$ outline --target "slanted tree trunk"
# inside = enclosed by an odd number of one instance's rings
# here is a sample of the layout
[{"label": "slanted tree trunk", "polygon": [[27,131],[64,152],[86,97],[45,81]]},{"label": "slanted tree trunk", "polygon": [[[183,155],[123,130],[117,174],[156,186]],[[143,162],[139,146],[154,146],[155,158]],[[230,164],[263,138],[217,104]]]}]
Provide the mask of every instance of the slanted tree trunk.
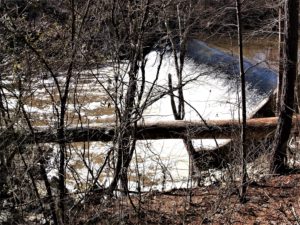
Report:
[{"label": "slanted tree trunk", "polygon": [[294,104],[294,93],[297,70],[297,63],[298,41],[298,14],[299,0],[286,0],[285,5],[285,32],[284,51],[285,55],[283,81],[281,101],[279,115],[278,123],[275,135],[273,150],[273,155],[271,161],[270,168],[270,172],[280,174],[284,173],[287,165],[287,144],[290,134],[292,126],[292,120]]},{"label": "slanted tree trunk", "polygon": [[[127,187],[128,182],[127,173],[128,169],[132,156],[135,146],[136,138],[134,129],[130,126],[133,124],[132,119],[132,115],[134,108],[134,104],[136,95],[137,84],[137,80],[136,76],[138,72],[137,59],[134,59],[135,63],[133,70],[129,74],[130,78],[129,82],[129,86],[126,95],[125,108],[124,112],[120,121],[119,133],[117,139],[118,139],[117,154],[118,156],[115,171],[114,177],[110,186],[109,191],[111,195],[116,188],[119,180],[121,180],[122,185],[126,194],[128,191],[128,185]],[[127,132],[131,130],[133,132]]]},{"label": "slanted tree trunk", "polygon": [[[113,179],[108,190],[110,195],[117,188],[119,180],[126,194],[128,194],[128,169],[135,149],[136,141],[136,127],[137,123],[141,117],[143,108],[141,103],[145,89],[145,69],[146,61],[143,52],[145,45],[145,40],[147,37],[147,23],[149,22],[150,8],[150,0],[146,1],[140,2],[125,1],[124,7],[119,9],[122,13],[121,20],[128,34],[128,39],[129,45],[124,43],[128,47],[127,51],[128,59],[128,78],[129,76],[128,86],[125,94],[123,97],[123,87],[120,96],[119,94],[120,107],[116,107],[117,123],[118,125],[116,131],[114,145],[115,145],[117,160]],[[114,34],[116,38],[116,44],[117,46],[125,40],[119,37],[120,27],[115,22],[115,16],[119,16],[119,12],[115,15],[116,8],[113,8],[112,15],[112,21],[114,28]],[[142,82],[139,82],[139,71],[142,71]],[[121,2],[116,0],[114,3],[116,7],[119,7]],[[116,58],[119,62],[119,49]],[[121,81],[124,78],[120,78]],[[116,90],[116,95],[118,91]]]}]

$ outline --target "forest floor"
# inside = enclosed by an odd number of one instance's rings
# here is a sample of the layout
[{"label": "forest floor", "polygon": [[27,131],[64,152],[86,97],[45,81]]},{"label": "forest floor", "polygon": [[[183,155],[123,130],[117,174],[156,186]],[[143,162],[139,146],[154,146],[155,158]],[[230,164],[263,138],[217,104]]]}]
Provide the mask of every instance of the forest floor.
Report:
[{"label": "forest floor", "polygon": [[173,190],[165,192],[154,192],[144,193],[139,196],[131,196],[131,204],[128,197],[122,197],[108,202],[107,200],[94,200],[88,208],[80,213],[78,224],[182,224],[300,224],[300,174],[292,174],[284,176],[265,177],[257,181],[249,183],[247,194],[247,202],[243,204],[240,203],[236,188],[219,184],[206,187],[200,187],[189,190],[185,189]]}]

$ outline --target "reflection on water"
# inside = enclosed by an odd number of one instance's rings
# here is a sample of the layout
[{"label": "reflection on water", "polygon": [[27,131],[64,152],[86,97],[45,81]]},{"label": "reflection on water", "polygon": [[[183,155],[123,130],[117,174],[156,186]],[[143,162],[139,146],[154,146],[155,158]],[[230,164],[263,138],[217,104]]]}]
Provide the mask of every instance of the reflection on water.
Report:
[{"label": "reflection on water", "polygon": [[[259,63],[264,66],[277,70],[278,60],[278,43],[276,37],[270,37],[268,38],[245,38],[243,49],[244,53],[244,57],[253,62],[254,63]],[[205,41],[212,47],[216,47],[228,53],[236,55],[238,54],[238,41],[234,39],[226,38],[211,38]]]}]

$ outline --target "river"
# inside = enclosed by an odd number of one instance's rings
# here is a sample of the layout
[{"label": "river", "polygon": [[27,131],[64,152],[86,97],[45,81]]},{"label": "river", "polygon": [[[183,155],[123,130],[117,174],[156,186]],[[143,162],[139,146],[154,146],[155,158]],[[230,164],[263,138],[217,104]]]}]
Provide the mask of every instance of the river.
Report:
[{"label": "river", "polygon": [[[231,56],[237,52],[237,47],[229,39],[208,39],[208,46],[223,50],[230,54],[226,55],[217,50],[207,47],[205,43],[195,43],[189,50],[190,55],[186,62],[184,69],[184,81],[193,80],[185,85],[184,90],[185,99],[190,105],[186,105],[186,120],[200,120],[199,114],[205,119],[239,119],[239,110],[240,106],[236,67],[228,68],[236,75],[230,76],[224,72],[224,68],[213,66],[223,60],[226,66],[235,60]],[[136,150],[134,154],[129,174],[131,191],[141,188],[145,191],[150,190],[164,190],[174,188],[188,187],[191,183],[189,179],[189,158],[182,142],[182,140],[156,140],[138,141]],[[104,66],[99,68],[83,71],[79,71],[71,82],[71,86],[66,123],[68,127],[85,125],[92,126],[103,126],[114,121],[114,108],[105,93],[103,88],[113,92],[115,84],[111,81],[115,73],[114,66]],[[270,41],[265,39],[256,39],[245,42],[245,57],[254,64],[258,63],[260,67],[258,70],[249,70],[247,92],[248,118],[260,107],[266,97],[273,91],[276,78],[274,72],[263,68],[267,67],[276,68],[277,45],[274,39]],[[82,191],[89,188],[90,182],[100,169],[112,143],[91,142],[93,143],[70,143],[70,149],[67,153],[67,177],[66,183],[69,190]],[[31,119],[34,126],[44,126],[50,129],[56,129],[56,119],[54,107],[58,104],[51,99],[49,92],[56,98],[57,94],[53,80],[45,75],[42,79],[38,78],[32,82],[28,96],[24,96],[24,107]],[[144,113],[144,121],[173,120],[173,116],[168,95],[149,106]],[[167,74],[175,74],[173,57],[166,54],[162,62],[162,66],[158,80],[158,84],[154,89],[156,95],[165,92],[168,85]],[[157,69],[158,56],[157,52],[153,52],[148,55],[146,72],[148,84],[153,83]],[[48,170],[49,178],[56,177],[58,173],[59,159],[56,145],[52,145],[53,151],[51,155]],[[105,186],[109,184],[114,171],[106,165],[99,179],[100,186]],[[212,148],[216,147],[214,140],[193,140],[196,148]],[[17,92],[8,99],[9,109],[16,109],[18,101]],[[266,85],[256,86],[256,80],[263,74],[270,78],[258,83]],[[223,175],[218,171],[211,171],[216,177]],[[201,60],[208,61],[205,59],[213,59],[206,65],[201,63]],[[219,140],[219,145],[229,141],[227,140]],[[13,82],[13,78],[10,79],[5,82]],[[212,176],[207,179],[213,182]],[[126,71],[122,74],[126,77]],[[256,76],[252,79],[251,74]],[[144,89],[149,90],[149,86]],[[269,87],[265,89],[260,87]]]},{"label": "river", "polygon": [[[239,119],[240,100],[236,84],[238,74],[233,67],[234,79],[223,72],[221,67],[216,69],[213,65],[201,65],[201,57],[206,55],[210,58],[217,57],[212,63],[217,63],[221,60],[225,60],[226,64],[232,62],[233,58],[208,47],[203,43],[193,43],[191,58],[187,59],[184,69],[185,79],[195,80],[184,87],[185,100],[194,107],[186,106],[186,120],[199,120],[199,113],[205,119]],[[163,190],[175,188],[185,188],[191,185],[189,178],[190,161],[182,140],[156,140],[138,141],[129,172],[130,181],[129,185],[131,190],[137,190],[141,188],[143,191],[156,190]],[[263,45],[257,40],[254,45],[245,44],[245,51],[246,57],[255,64],[259,62],[260,70],[250,70],[248,78],[247,95],[248,112],[249,117],[258,109],[268,95],[274,90],[276,80],[275,73],[262,69],[269,65],[275,55],[276,49],[273,42],[268,45]],[[110,144],[91,142],[93,143],[74,143],[70,145],[71,150],[68,156],[68,166],[67,187],[71,190],[83,190],[88,187],[88,183],[101,167],[105,157],[110,148]],[[103,95],[100,85],[96,86],[94,80],[86,81],[80,88],[86,97],[82,100],[84,116],[91,125],[102,125],[104,121],[95,120],[95,118],[111,118],[112,110],[105,110],[102,104],[86,93]],[[165,96],[150,106],[144,113],[144,121],[173,120],[169,97]],[[173,57],[166,55],[162,64],[156,92],[164,91],[168,81],[166,75],[175,73]],[[157,69],[158,55],[155,51],[148,55],[146,71],[148,85],[154,82]],[[263,86],[255,86],[256,81],[252,79],[251,74],[271,76],[273,80],[269,89],[259,92]],[[231,48],[230,42],[212,40],[208,46],[213,46],[234,54],[237,48]],[[100,186],[107,186],[110,182],[113,172],[107,165],[99,180]],[[214,140],[194,140],[194,145],[198,148],[212,148],[216,147]],[[202,180],[203,184],[208,184],[221,177],[222,173],[216,170],[205,171],[214,174]],[[85,71],[81,74],[99,75],[113,73],[113,68],[105,67],[95,71]],[[57,170],[54,166],[49,173],[49,177],[57,176]],[[55,153],[51,164],[57,165]],[[228,140],[219,140],[219,145],[228,142]],[[149,91],[149,86],[144,89]],[[92,177],[91,170],[94,173]]]},{"label": "river", "polygon": [[[261,38],[255,37],[245,37],[243,44],[244,57],[253,62],[254,63],[262,63],[263,66],[268,66],[276,71],[278,63],[278,41],[277,37],[271,36],[269,37],[259,37]],[[238,55],[238,41],[235,39],[231,39],[227,38],[203,38],[210,46],[215,47],[230,54]]]}]

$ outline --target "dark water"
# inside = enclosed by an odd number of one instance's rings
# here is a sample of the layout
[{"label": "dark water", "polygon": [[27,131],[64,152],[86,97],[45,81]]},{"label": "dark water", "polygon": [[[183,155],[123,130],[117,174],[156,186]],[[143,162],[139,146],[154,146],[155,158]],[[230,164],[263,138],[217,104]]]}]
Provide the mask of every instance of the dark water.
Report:
[{"label": "dark water", "polygon": [[[264,66],[268,67],[276,71],[278,66],[278,41],[276,37],[262,38],[254,38],[246,37],[244,41],[244,57],[254,63],[259,63]],[[206,40],[205,40],[211,47],[215,47],[227,52],[228,53],[236,55],[238,54],[238,42],[236,39],[224,38],[211,38]]]}]

